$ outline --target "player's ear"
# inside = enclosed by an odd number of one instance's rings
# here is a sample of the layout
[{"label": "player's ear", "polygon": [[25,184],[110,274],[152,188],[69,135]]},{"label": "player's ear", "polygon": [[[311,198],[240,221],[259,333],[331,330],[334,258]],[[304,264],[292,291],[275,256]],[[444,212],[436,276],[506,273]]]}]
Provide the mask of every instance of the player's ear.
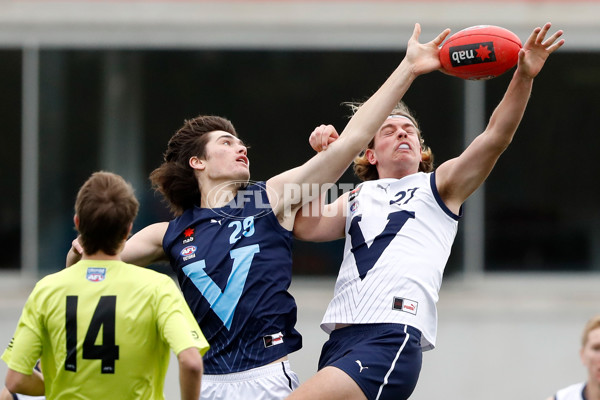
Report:
[{"label": "player's ear", "polygon": [[204,170],[206,166],[205,161],[196,156],[192,156],[189,160],[189,164],[192,169],[197,170]]},{"label": "player's ear", "polygon": [[365,152],[365,156],[367,160],[370,164],[375,165],[377,164],[377,159],[375,153],[372,149],[367,149]]},{"label": "player's ear", "polygon": [[79,230],[79,226],[80,220],[77,214],[75,214],[73,218],[74,224],[77,230],[78,228]]}]

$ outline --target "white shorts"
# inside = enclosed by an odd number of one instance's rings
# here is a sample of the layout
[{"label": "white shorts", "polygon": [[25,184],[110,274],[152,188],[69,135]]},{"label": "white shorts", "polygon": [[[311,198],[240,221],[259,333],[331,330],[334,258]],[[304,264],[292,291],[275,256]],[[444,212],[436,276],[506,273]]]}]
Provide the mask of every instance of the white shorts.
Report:
[{"label": "white shorts", "polygon": [[16,400],[45,400],[45,396],[31,396],[20,394],[18,394],[12,393],[13,399]]},{"label": "white shorts", "polygon": [[289,360],[271,364],[242,372],[218,375],[203,375],[200,400],[278,400],[285,399],[295,389],[299,386],[299,380],[296,374],[291,370]]}]

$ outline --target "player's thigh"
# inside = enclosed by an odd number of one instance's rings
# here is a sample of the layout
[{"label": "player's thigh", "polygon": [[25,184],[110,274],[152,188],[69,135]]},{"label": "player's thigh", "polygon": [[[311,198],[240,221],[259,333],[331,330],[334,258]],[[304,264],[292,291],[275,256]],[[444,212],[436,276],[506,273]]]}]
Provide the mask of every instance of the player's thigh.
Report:
[{"label": "player's thigh", "polygon": [[334,331],[324,346],[319,363],[319,368],[323,368],[328,366],[335,367],[342,371],[355,382],[361,388],[367,399],[376,400],[395,400],[408,399],[415,388],[421,368],[422,360],[422,352],[420,342],[420,332],[412,327],[399,324],[369,324],[351,326]]},{"label": "player's thigh", "polygon": [[335,367],[330,366],[322,369],[293,392],[288,398],[290,400],[347,400],[366,400],[364,393],[355,381],[343,371]]}]

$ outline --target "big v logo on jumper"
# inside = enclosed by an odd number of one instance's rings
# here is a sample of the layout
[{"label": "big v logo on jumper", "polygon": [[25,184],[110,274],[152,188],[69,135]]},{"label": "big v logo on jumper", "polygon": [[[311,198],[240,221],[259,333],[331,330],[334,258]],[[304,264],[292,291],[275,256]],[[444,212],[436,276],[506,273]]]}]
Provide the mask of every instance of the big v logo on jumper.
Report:
[{"label": "big v logo on jumper", "polygon": [[351,238],[352,247],[351,251],[354,255],[360,279],[363,280],[379,259],[381,255],[404,225],[410,219],[415,218],[415,213],[410,211],[403,210],[388,214],[388,221],[383,231],[376,236],[370,246],[367,245],[359,225],[359,223],[362,219],[362,214],[353,218],[348,232]]},{"label": "big v logo on jumper", "polygon": [[224,291],[219,287],[205,271],[206,265],[205,259],[189,264],[183,268],[184,273],[187,275],[209,303],[211,308],[222,321],[226,328],[230,330],[235,310],[243,291],[248,274],[255,254],[259,253],[260,249],[258,244],[251,245],[231,250],[229,254],[234,263]]},{"label": "big v logo on jumper", "polygon": [[449,47],[449,53],[452,66],[457,67],[485,63],[494,62],[496,61],[496,57],[494,49],[493,42],[483,42],[479,43]]}]

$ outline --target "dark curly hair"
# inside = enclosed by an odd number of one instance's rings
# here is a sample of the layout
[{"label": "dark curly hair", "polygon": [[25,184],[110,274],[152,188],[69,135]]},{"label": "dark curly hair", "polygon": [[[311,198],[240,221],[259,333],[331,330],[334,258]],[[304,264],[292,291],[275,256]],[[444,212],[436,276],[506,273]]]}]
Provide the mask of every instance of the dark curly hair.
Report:
[{"label": "dark curly hair", "polygon": [[227,119],[217,116],[200,116],[189,120],[185,120],[183,125],[169,140],[162,164],[150,173],[150,178],[153,188],[162,194],[173,214],[180,215],[187,209],[200,204],[200,190],[193,170],[189,165],[190,158],[194,156],[205,157],[205,148],[208,141],[208,133],[219,130],[227,132],[237,137],[237,133],[232,123]]}]

